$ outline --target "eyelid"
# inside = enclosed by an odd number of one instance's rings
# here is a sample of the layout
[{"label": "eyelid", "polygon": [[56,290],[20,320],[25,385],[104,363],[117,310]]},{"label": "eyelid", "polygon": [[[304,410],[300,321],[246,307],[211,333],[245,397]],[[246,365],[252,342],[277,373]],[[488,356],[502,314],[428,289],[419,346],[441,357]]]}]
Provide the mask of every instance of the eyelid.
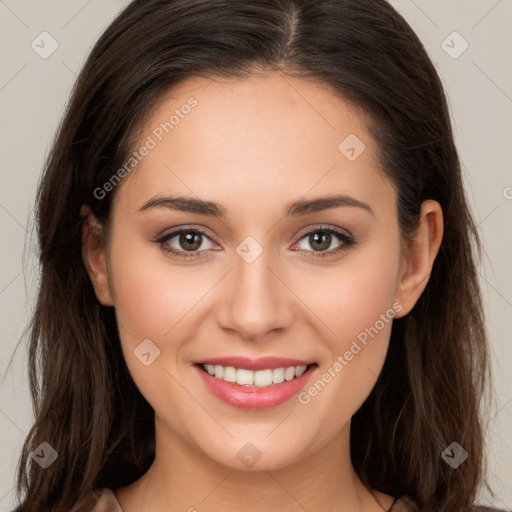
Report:
[{"label": "eyelid", "polygon": [[325,224],[318,224],[306,227],[299,231],[299,232],[296,236],[300,241],[304,236],[317,231],[331,231],[350,238],[354,238],[351,232],[346,229],[338,227],[333,225]]},{"label": "eyelid", "polygon": [[164,230],[161,234],[157,236],[157,239],[169,238],[171,235],[175,236],[180,233],[184,231],[196,232],[200,233],[204,235],[210,239],[214,238],[206,229],[201,226],[195,225],[185,225],[181,226],[177,226],[168,230]]}]

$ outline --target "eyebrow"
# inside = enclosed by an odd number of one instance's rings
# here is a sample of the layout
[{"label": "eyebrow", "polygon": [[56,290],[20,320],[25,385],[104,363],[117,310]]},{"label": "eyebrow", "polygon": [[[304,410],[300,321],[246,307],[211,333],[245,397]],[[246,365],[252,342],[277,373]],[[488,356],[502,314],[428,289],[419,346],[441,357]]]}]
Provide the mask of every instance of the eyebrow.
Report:
[{"label": "eyebrow", "polygon": [[[157,207],[163,207],[175,210],[221,218],[226,217],[226,208],[216,202],[205,201],[191,197],[179,196],[170,196],[168,197],[154,197],[145,202],[138,211],[143,211]],[[366,203],[346,195],[329,195],[309,200],[299,200],[288,204],[284,211],[284,216],[292,216],[296,217],[329,209],[339,207],[353,207],[363,209],[375,217],[375,211]]]}]

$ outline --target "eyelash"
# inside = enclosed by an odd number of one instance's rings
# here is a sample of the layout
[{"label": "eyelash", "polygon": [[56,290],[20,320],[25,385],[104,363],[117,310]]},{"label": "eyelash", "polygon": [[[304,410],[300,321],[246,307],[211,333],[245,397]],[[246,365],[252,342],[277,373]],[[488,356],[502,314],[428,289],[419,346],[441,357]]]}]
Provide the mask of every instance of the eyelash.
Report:
[{"label": "eyelash", "polygon": [[[351,236],[337,229],[330,227],[326,227],[320,226],[305,233],[299,238],[299,242],[310,235],[319,232],[327,234],[334,234],[342,243],[336,249],[327,251],[305,251],[315,253],[315,257],[323,257],[336,255],[341,252],[350,248],[358,242]],[[182,259],[199,258],[206,257],[201,254],[207,251],[200,251],[181,251],[165,246],[165,243],[182,233],[193,233],[200,234],[209,239],[210,239],[206,232],[198,228],[190,228],[186,227],[175,230],[168,234],[164,235],[155,241],[160,246],[162,250],[175,256]]]}]

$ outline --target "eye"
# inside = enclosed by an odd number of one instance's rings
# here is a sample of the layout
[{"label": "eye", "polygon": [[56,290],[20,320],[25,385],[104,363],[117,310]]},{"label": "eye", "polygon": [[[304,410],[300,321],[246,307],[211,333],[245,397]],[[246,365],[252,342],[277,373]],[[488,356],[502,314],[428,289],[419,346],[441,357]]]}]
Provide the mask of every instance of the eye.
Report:
[{"label": "eye", "polygon": [[[311,230],[303,235],[298,243],[299,249],[317,253],[314,255],[322,257],[325,256],[334,255],[353,246],[356,242],[354,238],[346,233],[331,227],[322,227]],[[307,249],[304,245],[309,245],[313,250],[311,251]],[[336,239],[338,240],[338,244],[333,248],[333,243],[336,244]],[[303,245],[300,244],[303,240]]]},{"label": "eye", "polygon": [[[160,237],[155,242],[159,244],[162,250],[179,258],[188,259],[207,257],[208,249],[212,249],[214,245],[210,237],[201,229],[195,228],[184,227],[175,230]],[[299,249],[320,257],[335,255],[354,246],[357,242],[352,236],[336,228],[322,226],[304,233],[296,245]],[[312,250],[305,248],[304,244],[312,246]],[[332,246],[338,239],[338,245]]]},{"label": "eye", "polygon": [[[212,244],[211,240],[205,232],[196,228],[180,228],[159,238],[156,242],[160,245],[163,250],[172,254],[178,257],[187,258],[195,258],[202,257],[202,253],[206,250],[210,248]],[[209,241],[210,245],[206,242]]]}]

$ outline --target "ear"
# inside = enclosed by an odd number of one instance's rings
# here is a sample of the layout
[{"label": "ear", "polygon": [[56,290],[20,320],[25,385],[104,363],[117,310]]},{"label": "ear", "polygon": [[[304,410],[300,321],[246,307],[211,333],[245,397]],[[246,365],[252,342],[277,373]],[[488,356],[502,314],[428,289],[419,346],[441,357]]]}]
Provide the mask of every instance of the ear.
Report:
[{"label": "ear", "polygon": [[430,277],[433,264],[440,247],[443,235],[443,216],[442,209],[438,202],[433,200],[427,200],[422,203],[420,223],[416,231],[411,235],[411,239],[404,243],[395,297],[395,301],[402,305],[402,310],[394,317],[399,318],[404,316],[411,311],[426,287]]},{"label": "ear", "polygon": [[110,306],[114,305],[109,279],[107,261],[106,246],[104,239],[103,228],[92,212],[89,206],[83,205],[79,214],[83,218],[82,227],[82,256],[84,264],[93,285],[97,299],[103,306]]}]

